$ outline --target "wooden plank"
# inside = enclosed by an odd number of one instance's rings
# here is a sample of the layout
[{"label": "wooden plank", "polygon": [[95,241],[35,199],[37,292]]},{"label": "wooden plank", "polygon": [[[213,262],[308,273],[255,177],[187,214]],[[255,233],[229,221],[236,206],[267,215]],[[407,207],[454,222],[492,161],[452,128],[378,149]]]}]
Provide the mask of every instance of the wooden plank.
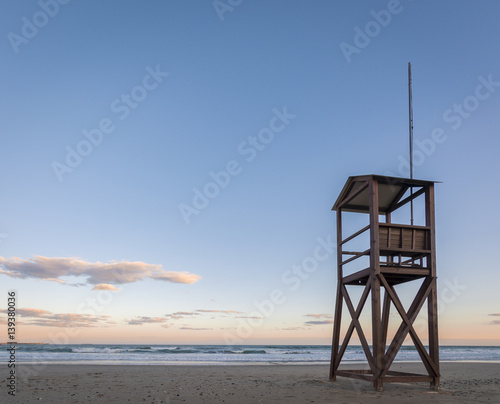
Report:
[{"label": "wooden plank", "polygon": [[[391,236],[392,228],[391,226],[390,226],[384,228],[387,228],[387,247],[390,247]],[[386,224],[390,225],[392,220],[392,217],[390,212],[388,212],[385,217],[386,217]],[[388,264],[392,264],[393,262],[393,257],[391,256],[387,256],[387,260]],[[381,223],[379,223],[379,231],[383,230],[382,229],[380,226]],[[382,241],[381,244],[382,246]]]},{"label": "wooden plank", "polygon": [[357,256],[365,255],[369,255],[369,251],[370,251],[369,249],[362,252],[356,251],[341,251],[341,254],[344,255],[359,255]]},{"label": "wooden plank", "polygon": [[373,375],[349,371],[338,370],[337,373],[338,377],[339,376],[358,379],[368,381],[373,381]]},{"label": "wooden plank", "polygon": [[419,191],[415,192],[414,193],[398,203],[392,208],[391,212],[396,210],[423,194],[426,190],[426,187],[422,187]]},{"label": "wooden plank", "polygon": [[373,371],[375,378],[374,386],[377,391],[381,391],[382,385],[379,377],[383,367],[383,359],[385,351],[385,346],[382,345],[382,331],[381,312],[380,289],[380,283],[379,276],[375,275],[372,278],[372,289],[371,293],[372,301],[372,346],[374,361],[374,371]]},{"label": "wooden plank", "polygon": [[379,269],[379,257],[380,251],[379,216],[378,183],[372,180],[370,183],[370,246],[371,250],[370,255],[370,266],[376,274]]},{"label": "wooden plank", "polygon": [[367,269],[362,270],[350,275],[346,276],[342,279],[342,283],[347,284],[349,284],[359,280],[366,277],[366,276],[370,276],[371,272],[372,272],[370,268],[365,268]]},{"label": "wooden plank", "polygon": [[370,253],[370,249],[364,250],[366,251],[356,253],[356,255],[346,260],[341,262],[341,266],[342,266],[359,258],[362,256],[369,255]]},{"label": "wooden plank", "polygon": [[400,248],[392,247],[390,249],[382,248],[381,251],[382,255],[392,254],[395,255],[405,253],[409,254],[405,256],[413,256],[417,254],[427,254],[431,253],[431,250],[423,250],[419,249],[409,250],[404,248]]},{"label": "wooden plank", "polygon": [[[433,377],[424,375],[414,374],[406,374],[401,372],[401,374],[392,376],[386,376],[380,379],[385,383],[401,383],[424,382],[433,382]],[[367,370],[338,370],[337,373],[338,376],[357,379],[367,381],[374,381],[375,377],[371,373],[371,371]]]},{"label": "wooden plank", "polygon": [[341,253],[342,247],[341,243],[342,237],[342,210],[340,207],[336,212],[337,248],[337,290],[335,311],[334,318],[334,330],[332,338],[332,351],[330,365],[330,370],[329,377],[331,381],[335,380],[337,367],[336,363],[340,361],[341,355],[339,358],[339,346],[341,327],[341,319],[343,298],[341,288],[343,273],[342,264],[341,266],[342,257]]},{"label": "wooden plank", "polygon": [[430,271],[429,270],[425,268],[395,267],[387,267],[383,266],[382,268],[381,266],[381,273],[386,274],[396,274],[413,275],[426,276],[430,275]]},{"label": "wooden plank", "polygon": [[425,241],[426,239],[425,233],[429,230],[423,229],[407,229],[403,227],[399,228],[395,227],[390,227],[386,228],[380,227],[379,235],[381,248],[391,249],[392,248],[401,248],[405,250],[417,250],[415,249],[426,250],[426,245]]},{"label": "wooden plank", "polygon": [[428,241],[431,253],[427,260],[427,263],[430,269],[432,278],[432,288],[428,300],[428,322],[429,344],[429,353],[432,360],[437,365],[437,372],[436,377],[431,383],[431,388],[438,389],[440,381],[439,364],[439,350],[438,327],[437,292],[436,265],[436,250],[435,227],[435,213],[434,190],[434,184],[429,184],[426,188],[425,200],[426,220],[425,224],[431,228],[428,234]]},{"label": "wooden plank", "polygon": [[330,365],[329,380],[334,381],[336,377],[336,369],[335,364],[337,363],[337,359],[339,355],[339,347],[340,333],[341,323],[342,305],[341,284],[339,281],[337,284],[337,292],[335,308],[334,321],[332,343],[332,348]]},{"label": "wooden plank", "polygon": [[342,260],[342,256],[341,252],[342,250],[342,243],[340,242],[342,239],[342,209],[339,208],[336,212],[337,232],[337,280],[340,285],[343,275],[343,269],[341,264]]},{"label": "wooden plank", "polygon": [[429,377],[428,375],[424,375],[415,373],[408,372],[392,371],[388,371],[387,374],[387,376],[404,376],[423,377]]},{"label": "wooden plank", "polygon": [[347,369],[349,370],[344,370],[345,372],[349,372],[361,374],[372,374],[370,369],[355,369],[357,370]]},{"label": "wooden plank", "polygon": [[429,350],[429,354],[432,361],[436,366],[435,376],[440,377],[439,364],[439,350],[438,327],[438,322],[437,315],[438,317],[437,302],[437,291],[436,278],[433,278],[431,289],[428,300],[428,328]]},{"label": "wooden plank", "polygon": [[388,332],[388,328],[390,312],[390,298],[387,292],[384,292],[384,299],[382,311],[382,330],[381,345],[383,346],[383,350],[384,354],[385,354]]},{"label": "wooden plank", "polygon": [[381,227],[385,227],[400,228],[409,229],[426,230],[430,230],[430,226],[424,225],[426,226],[418,225],[407,225],[405,224],[380,222],[379,225]]},{"label": "wooden plank", "polygon": [[394,199],[388,207],[387,212],[390,213],[395,210],[394,207],[398,204],[400,200],[410,187],[405,184],[400,184],[403,185],[401,190],[398,193]]},{"label": "wooden plank", "polygon": [[387,376],[382,378],[384,384],[385,383],[401,383],[422,382],[430,382],[433,380],[433,376],[428,376],[422,375],[420,376],[395,376],[387,377]]},{"label": "wooden plank", "polygon": [[380,242],[379,219],[379,193],[378,180],[372,178],[370,182],[370,202],[369,206],[370,210],[370,245],[371,249],[370,256],[370,266],[374,272],[374,276],[371,277],[372,335],[373,364],[372,369],[374,377],[374,386],[377,391],[381,391],[382,385],[379,375],[382,370],[383,359],[385,348],[381,345],[382,332],[381,315],[380,284],[379,277],[377,275],[380,271]]},{"label": "wooden plank", "polygon": [[[411,269],[423,270],[427,271],[428,269],[426,266],[425,268],[419,260],[419,262],[411,263],[412,260],[416,261],[419,259],[417,258],[411,258],[411,259],[404,261],[400,263],[392,263],[390,264],[386,262],[381,261],[381,266],[380,264],[381,270],[381,272],[383,268],[392,268]],[[427,272],[422,272],[426,275]]]},{"label": "wooden plank", "polygon": [[[343,240],[342,240],[340,244],[344,244],[349,241],[361,234],[367,230],[370,229],[370,225],[367,225],[367,226],[361,229],[355,233]],[[338,238],[338,240],[341,240],[341,238]]]},{"label": "wooden plank", "polygon": [[426,225],[430,228],[429,233],[429,241],[431,253],[431,258],[430,256],[431,263],[430,267],[431,267],[432,276],[435,277],[436,275],[436,260],[435,256],[436,252],[435,231],[435,217],[434,194],[434,189],[433,185],[428,187],[426,194],[425,202],[426,208]]}]

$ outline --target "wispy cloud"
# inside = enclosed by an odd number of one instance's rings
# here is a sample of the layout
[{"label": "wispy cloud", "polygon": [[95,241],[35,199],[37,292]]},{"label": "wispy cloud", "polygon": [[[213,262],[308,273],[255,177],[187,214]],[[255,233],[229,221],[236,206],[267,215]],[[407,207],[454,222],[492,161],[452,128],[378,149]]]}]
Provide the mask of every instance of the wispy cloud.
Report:
[{"label": "wispy cloud", "polygon": [[234,318],[249,319],[263,319],[263,317],[257,316],[237,316]]},{"label": "wispy cloud", "polygon": [[281,328],[281,330],[290,331],[296,331],[303,330],[307,330],[307,328],[305,327],[295,326],[297,327],[291,327]]},{"label": "wispy cloud", "polygon": [[143,316],[139,316],[127,321],[129,325],[140,325],[152,323],[165,323],[169,320],[163,317],[153,317]]},{"label": "wispy cloud", "polygon": [[201,313],[193,312],[192,312],[181,311],[173,313],[167,314],[164,316],[174,320],[182,319],[186,317],[187,316],[199,316],[200,314]]},{"label": "wispy cloud", "polygon": [[141,262],[115,261],[104,263],[97,262],[93,263],[82,260],[78,258],[51,257],[35,256],[30,259],[13,258],[7,259],[0,256],[0,273],[11,277],[23,279],[32,278],[54,281],[61,283],[67,283],[60,277],[69,276],[82,276],[87,278],[87,283],[93,285],[105,285],[130,283],[146,279],[151,279],[176,283],[193,284],[202,278],[198,275],[187,272],[166,271],[162,266]]},{"label": "wispy cloud", "polygon": [[102,290],[117,291],[121,290],[110,284],[97,284],[91,289],[94,290],[98,291]]},{"label": "wispy cloud", "polygon": [[52,312],[46,310],[29,308],[21,308],[17,309],[17,314],[21,316],[28,317],[41,317],[52,314]]},{"label": "wispy cloud", "polygon": [[[331,320],[332,316],[330,314],[326,314],[322,313],[324,314],[307,314],[303,316],[308,317],[319,319],[317,320],[306,321],[303,325],[310,326],[332,324],[334,320]],[[320,319],[326,319],[324,320],[319,320]]]},{"label": "wispy cloud", "polygon": [[[490,322],[489,321],[488,325],[500,325],[500,320],[494,320]],[[500,317],[500,313],[490,313],[492,314],[488,314],[488,316],[499,317]]]},{"label": "wispy cloud", "polygon": [[307,314],[304,316],[308,317],[319,318],[331,319],[332,317],[332,315],[328,314]]},{"label": "wispy cloud", "polygon": [[29,308],[20,308],[16,310],[20,318],[28,318],[23,324],[29,325],[56,327],[84,328],[102,326],[108,326],[113,323],[109,320],[109,316],[85,314],[69,313],[55,313],[46,310]]},{"label": "wispy cloud", "polygon": [[334,322],[331,320],[317,320],[313,321],[308,321],[304,323],[307,325],[320,325],[331,324]]},{"label": "wispy cloud", "polygon": [[[198,309],[194,311],[180,311],[173,313],[166,314],[165,316],[171,319],[176,320],[184,319],[186,317],[201,316],[204,314],[218,314],[224,316],[236,314],[243,314],[242,312],[233,310],[220,310],[202,309]],[[259,319],[262,317],[246,316],[234,317],[237,318],[252,318]],[[211,317],[211,319],[215,319],[215,317]]]},{"label": "wispy cloud", "polygon": [[181,327],[178,329],[185,330],[192,330],[196,331],[207,330],[212,330],[212,328],[202,328],[186,327]]},{"label": "wispy cloud", "polygon": [[243,313],[239,311],[229,310],[212,310],[198,309],[197,312],[208,313],[216,313],[235,314],[241,314]]}]

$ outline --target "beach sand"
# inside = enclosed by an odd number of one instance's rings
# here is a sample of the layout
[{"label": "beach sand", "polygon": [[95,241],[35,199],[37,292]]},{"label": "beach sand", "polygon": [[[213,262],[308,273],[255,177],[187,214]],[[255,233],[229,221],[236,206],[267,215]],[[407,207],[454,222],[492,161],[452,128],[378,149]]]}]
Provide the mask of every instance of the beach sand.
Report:
[{"label": "beach sand", "polygon": [[[6,370],[1,373],[2,384],[1,403],[167,403],[374,403],[500,403],[500,363],[441,363],[441,389],[437,392],[430,390],[428,383],[399,384],[385,383],[383,392],[374,392],[372,383],[339,377],[336,382],[329,382],[327,365],[158,365],[133,366],[122,365],[17,365],[16,389],[16,396],[12,397],[7,394]],[[394,363],[390,370],[415,372],[421,370],[418,363]],[[363,368],[358,365],[342,365],[341,368]]]}]

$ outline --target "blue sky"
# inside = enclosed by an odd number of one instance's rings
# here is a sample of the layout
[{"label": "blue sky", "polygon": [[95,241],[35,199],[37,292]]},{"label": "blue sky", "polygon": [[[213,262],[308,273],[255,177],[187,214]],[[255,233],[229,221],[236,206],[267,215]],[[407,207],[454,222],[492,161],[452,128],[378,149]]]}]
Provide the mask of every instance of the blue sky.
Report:
[{"label": "blue sky", "polygon": [[[65,325],[79,329],[69,342],[219,342],[258,316],[245,343],[326,343],[330,341],[336,279],[335,254],[329,254],[294,291],[283,279],[285,273],[311,256],[321,242],[335,237],[335,216],[330,210],[348,176],[371,173],[406,176],[401,161],[408,159],[407,62],[412,61],[416,154],[415,178],[443,181],[436,186],[439,289],[443,297],[440,334],[443,342],[499,343],[497,284],[498,202],[500,76],[498,47],[500,5],[493,1],[313,1],[68,1],[2,2],[1,6],[2,116],[0,240],[2,307],[6,307],[6,290],[18,290],[18,308],[28,310],[18,332],[27,341],[49,340]],[[258,304],[271,299],[273,289],[283,292],[271,315],[259,314]],[[129,263],[130,276],[117,279],[103,274]],[[89,308],[86,300],[100,297],[99,310]],[[198,191],[212,196],[198,199],[198,209],[193,203]],[[94,131],[93,145],[83,133]],[[41,273],[49,267],[55,281]]]}]

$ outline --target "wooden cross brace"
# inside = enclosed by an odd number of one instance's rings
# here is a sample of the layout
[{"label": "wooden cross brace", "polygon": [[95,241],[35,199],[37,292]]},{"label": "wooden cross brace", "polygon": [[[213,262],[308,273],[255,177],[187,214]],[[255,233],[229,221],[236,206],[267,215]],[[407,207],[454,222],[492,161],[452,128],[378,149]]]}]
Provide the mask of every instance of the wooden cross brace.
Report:
[{"label": "wooden cross brace", "polygon": [[[345,284],[341,283],[337,300],[337,304],[341,305],[344,300],[351,317],[351,322],[344,337],[341,347],[338,350],[338,345],[333,347],[332,358],[334,358],[330,372],[330,379],[334,379],[339,365],[355,329],[356,330],[369,365],[374,380],[386,377],[389,373],[389,369],[404,341],[409,334],[429,375],[435,378],[439,378],[439,367],[426,350],[413,325],[422,307],[432,291],[436,289],[436,278],[429,276],[425,278],[408,311],[405,310],[395,290],[393,285],[389,284],[385,277],[382,273],[372,273],[367,283],[355,310]],[[382,338],[381,340],[383,357],[380,362],[374,356],[377,350],[371,351],[359,320],[361,314],[369,294],[374,292],[372,288],[372,277],[378,277],[380,284],[385,290],[385,294],[381,320],[382,324]],[[390,307],[391,302],[395,307],[403,320],[386,351],[386,345]],[[335,327],[340,327],[340,309],[336,311]],[[381,363],[382,367],[377,369],[377,363]]]}]

